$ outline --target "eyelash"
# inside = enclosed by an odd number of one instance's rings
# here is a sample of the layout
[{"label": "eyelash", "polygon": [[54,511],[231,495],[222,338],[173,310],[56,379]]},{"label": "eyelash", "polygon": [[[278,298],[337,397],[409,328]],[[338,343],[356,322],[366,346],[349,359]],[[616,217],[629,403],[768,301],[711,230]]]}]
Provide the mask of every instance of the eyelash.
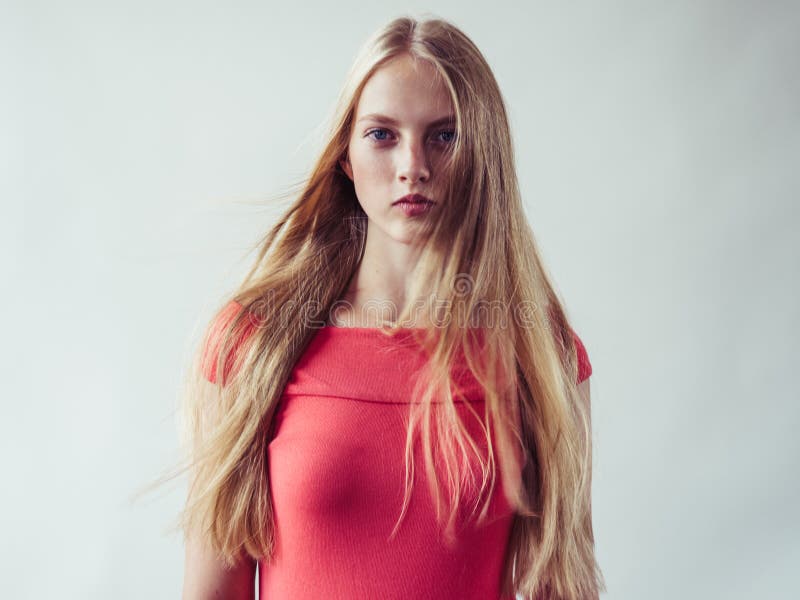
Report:
[{"label": "eyelash", "polygon": [[[376,132],[385,132],[389,133],[388,129],[382,128],[376,128],[369,131],[365,134],[365,137],[371,137],[372,141],[380,142],[387,141],[384,139],[376,139],[371,135]],[[450,139],[445,141],[443,140],[436,140],[438,141],[442,141],[442,143],[451,143],[455,138],[456,133],[454,130],[446,129],[437,132],[437,135],[443,133],[450,133],[453,137]]]}]

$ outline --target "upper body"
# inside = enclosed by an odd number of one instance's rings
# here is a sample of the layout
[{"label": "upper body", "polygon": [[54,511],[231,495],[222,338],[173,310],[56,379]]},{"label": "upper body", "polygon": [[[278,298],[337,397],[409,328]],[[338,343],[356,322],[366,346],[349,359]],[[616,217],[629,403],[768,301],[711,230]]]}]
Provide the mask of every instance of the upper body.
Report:
[{"label": "upper body", "polygon": [[[399,514],[403,476],[404,419],[412,394],[413,375],[425,360],[404,334],[397,340],[386,339],[376,328],[326,326],[318,330],[293,371],[281,398],[269,447],[269,478],[275,514],[277,546],[272,560],[258,562],[258,583],[254,559],[243,559],[237,569],[225,570],[197,545],[187,547],[186,591],[205,582],[207,593],[185,593],[185,598],[213,598],[212,589],[224,590],[226,598],[252,598],[255,583],[262,598],[281,599],[324,598],[421,598],[500,599],[500,574],[513,514],[499,481],[493,488],[488,522],[478,525],[466,519],[453,546],[443,539],[436,522],[434,505],[423,479],[420,455],[415,456],[418,478],[411,504],[394,537],[390,537]],[[587,394],[592,365],[580,338],[573,332],[579,359],[578,383]],[[479,385],[467,375],[459,380],[465,400],[481,411],[482,401]],[[478,423],[460,402],[455,402],[476,440]],[[233,301],[226,312],[232,314],[241,308]],[[217,375],[209,370],[206,378],[215,383]]]},{"label": "upper body", "polygon": [[[253,598],[257,565],[261,595],[266,598],[501,598],[501,588],[522,590],[529,599],[555,582],[569,600],[584,600],[597,585],[586,471],[590,471],[590,443],[585,437],[591,367],[578,337],[568,343],[578,361],[578,387],[564,384],[563,345],[569,334],[563,309],[543,267],[522,204],[514,169],[510,127],[500,89],[483,56],[465,35],[446,21],[398,18],[370,40],[358,57],[337,107],[334,130],[304,189],[263,243],[259,263],[234,297],[260,300],[274,291],[280,302],[265,304],[267,325],[255,351],[247,353],[248,394],[225,396],[226,418],[204,430],[204,416],[217,410],[195,402],[196,436],[213,452],[199,453],[198,485],[189,512],[196,522],[223,523],[208,536],[230,558],[246,543],[270,559],[241,558],[233,568],[224,569],[199,535],[188,536],[184,598]],[[505,384],[484,372],[490,393],[484,396],[468,369],[455,378],[460,395],[429,406],[453,437],[439,446],[435,434],[422,441],[435,457],[425,462],[415,443],[413,461],[404,462],[407,429],[406,417],[417,402],[410,389],[417,367],[431,362],[434,371],[445,376],[455,349],[466,333],[448,326],[430,362],[412,345],[384,337],[374,326],[383,320],[404,322],[421,305],[431,310],[411,325],[430,328],[442,307],[447,316],[480,314],[483,302],[505,315],[523,316],[536,307],[552,308],[552,316],[533,311],[533,326],[555,325],[562,352],[539,333],[499,326],[484,329],[497,352],[484,353],[504,372],[514,369],[518,402],[504,402]],[[466,513],[472,499],[468,485],[458,499],[456,540],[443,539],[426,475],[448,482],[443,466],[471,476],[492,457],[487,443],[527,454],[522,473],[505,471],[489,488],[486,520],[475,523]],[[346,328],[324,327],[310,336],[305,308],[316,317],[338,298],[345,300]],[[414,492],[398,525],[406,467],[410,465]],[[495,424],[517,419],[519,427],[499,427],[484,437],[482,418]],[[520,431],[524,445],[507,440]],[[511,503],[505,485],[516,489]],[[502,464],[514,463],[504,451]],[[234,302],[223,311],[239,311]],[[265,419],[269,434],[260,433]]]}]

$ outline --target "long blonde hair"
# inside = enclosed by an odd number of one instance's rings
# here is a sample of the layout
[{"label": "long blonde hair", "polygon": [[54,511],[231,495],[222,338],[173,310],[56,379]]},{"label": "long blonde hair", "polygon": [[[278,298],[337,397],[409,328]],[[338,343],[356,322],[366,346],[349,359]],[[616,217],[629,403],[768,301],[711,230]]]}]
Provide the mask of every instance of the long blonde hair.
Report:
[{"label": "long blonde hair", "polygon": [[[413,435],[422,434],[427,479],[441,520],[449,507],[448,532],[467,486],[461,464],[481,456],[454,408],[451,374],[462,359],[486,392],[481,425],[491,452],[481,466],[481,492],[492,489],[499,468],[515,513],[505,559],[503,590],[531,600],[541,594],[569,600],[588,597],[605,588],[595,557],[590,503],[591,443],[588,408],[578,393],[576,349],[564,309],[543,266],[521,200],[506,109],[497,82],[482,54],[465,34],[446,20],[403,17],[391,21],[365,43],[350,71],[333,115],[328,141],[296,199],[260,241],[256,261],[237,290],[221,302],[201,341],[183,391],[185,467],[191,474],[188,498],[179,522],[186,532],[199,530],[229,564],[244,554],[260,559],[270,558],[274,547],[274,527],[267,459],[274,415],[290,373],[316,329],[348,287],[364,252],[367,221],[351,182],[342,169],[360,92],[371,75],[388,61],[403,54],[432,65],[450,92],[456,120],[456,138],[442,168],[441,206],[427,223],[410,298],[395,323],[412,322],[411,311],[422,306],[441,318],[433,336],[417,332],[431,359],[409,424],[406,449],[406,508],[413,486]],[[444,493],[434,466],[431,436],[439,440],[446,482]],[[480,348],[475,345],[473,324],[481,329]],[[230,300],[236,300],[242,309],[230,314]],[[431,410],[435,400],[445,410]],[[205,376],[212,370],[214,385]]]}]

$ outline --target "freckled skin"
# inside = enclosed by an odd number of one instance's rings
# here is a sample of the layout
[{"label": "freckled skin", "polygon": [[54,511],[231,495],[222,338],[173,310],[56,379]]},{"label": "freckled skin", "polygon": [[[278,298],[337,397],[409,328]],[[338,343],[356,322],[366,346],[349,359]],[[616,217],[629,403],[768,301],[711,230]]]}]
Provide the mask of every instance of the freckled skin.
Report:
[{"label": "freckled skin", "polygon": [[416,61],[407,55],[400,55],[384,64],[366,82],[357,103],[346,156],[339,163],[353,182],[356,196],[367,217],[367,230],[363,257],[343,298],[347,306],[338,309],[335,317],[350,326],[377,326],[373,307],[377,304],[389,312],[383,317],[393,321],[405,305],[408,282],[412,281],[418,248],[417,237],[426,221],[437,214],[436,207],[422,214],[410,216],[391,203],[408,194],[419,193],[437,203],[437,189],[441,189],[443,175],[438,167],[451,149],[456,136],[454,108],[447,88],[432,65],[422,60]]},{"label": "freckled skin", "polygon": [[[408,217],[397,207],[392,207],[392,202],[409,193],[420,193],[435,201],[437,163],[454,139],[454,124],[430,125],[437,119],[454,115],[449,92],[432,65],[424,61],[415,61],[404,54],[387,63],[373,74],[363,89],[357,108],[348,148],[348,160],[342,162],[342,167],[353,181],[358,200],[368,217],[367,250],[379,246],[391,253],[387,246],[412,244],[415,230],[422,216]],[[398,123],[390,124],[362,116],[378,113],[395,119]]]}]

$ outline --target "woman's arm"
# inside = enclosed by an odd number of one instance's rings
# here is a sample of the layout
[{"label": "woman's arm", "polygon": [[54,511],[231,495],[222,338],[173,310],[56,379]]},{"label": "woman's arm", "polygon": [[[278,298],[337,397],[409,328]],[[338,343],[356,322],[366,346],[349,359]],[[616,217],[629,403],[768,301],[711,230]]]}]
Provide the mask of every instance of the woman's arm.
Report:
[{"label": "woman's arm", "polygon": [[231,569],[226,569],[222,563],[208,545],[195,538],[190,538],[186,545],[183,591],[182,600],[255,600],[255,587],[256,561],[249,557],[245,557]]}]

